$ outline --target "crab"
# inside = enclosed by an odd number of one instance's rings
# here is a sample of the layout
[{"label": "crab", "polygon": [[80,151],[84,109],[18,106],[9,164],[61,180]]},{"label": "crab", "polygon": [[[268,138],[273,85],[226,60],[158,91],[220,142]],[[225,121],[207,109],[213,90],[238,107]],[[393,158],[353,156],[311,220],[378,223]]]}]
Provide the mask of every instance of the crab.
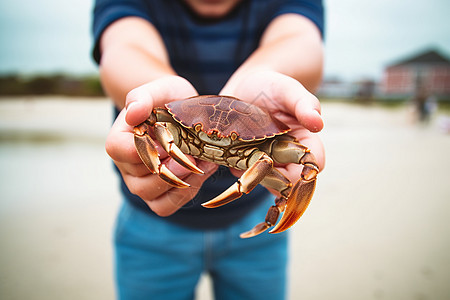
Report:
[{"label": "crab", "polygon": [[[205,95],[167,103],[164,108],[154,108],[149,118],[144,122],[134,128],[135,147],[142,161],[152,173],[159,175],[161,179],[178,188],[188,187],[190,185],[177,177],[160,161],[155,142],[151,137],[151,131],[165,151],[178,163],[192,172],[200,174],[205,173],[188,159],[186,154],[196,158],[244,171],[240,178],[226,190],[213,199],[202,204],[205,208],[214,208],[228,203],[248,193],[259,184],[275,191],[279,194],[274,203],[269,209],[264,221],[248,231],[241,234],[241,239],[256,236],[274,225],[270,233],[281,233],[297,222],[307,208],[314,193],[319,168],[313,154],[306,146],[302,145],[292,136],[287,133],[291,130],[287,125],[275,118],[267,111],[255,105],[227,96]],[[298,181],[294,184],[275,167],[273,163],[284,164],[294,163],[304,165]],[[281,220],[277,223],[280,213],[283,213]]]}]

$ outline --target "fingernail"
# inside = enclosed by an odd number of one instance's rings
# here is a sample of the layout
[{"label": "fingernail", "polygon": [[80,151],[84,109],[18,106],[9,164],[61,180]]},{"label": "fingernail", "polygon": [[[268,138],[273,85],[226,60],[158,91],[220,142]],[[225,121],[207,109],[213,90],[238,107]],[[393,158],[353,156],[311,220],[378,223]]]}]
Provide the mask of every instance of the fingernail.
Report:
[{"label": "fingernail", "polygon": [[134,107],[139,104],[136,102],[131,102],[126,104],[126,109],[127,111],[130,110],[131,107]]},{"label": "fingernail", "polygon": [[323,120],[321,114],[317,110],[313,110],[312,114],[313,118],[311,121],[312,125],[310,129],[313,132],[318,132],[322,130],[324,123],[323,125]]}]

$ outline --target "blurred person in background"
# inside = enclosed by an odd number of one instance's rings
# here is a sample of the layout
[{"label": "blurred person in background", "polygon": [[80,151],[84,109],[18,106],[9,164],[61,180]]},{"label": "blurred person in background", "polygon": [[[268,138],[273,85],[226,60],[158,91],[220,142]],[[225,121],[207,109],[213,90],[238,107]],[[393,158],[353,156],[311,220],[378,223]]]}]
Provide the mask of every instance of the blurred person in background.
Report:
[{"label": "blurred person in background", "polygon": [[[273,204],[274,196],[260,185],[236,201],[216,209],[205,209],[200,204],[213,198],[236,181],[237,172],[205,161],[196,161],[197,166],[204,171],[204,175],[193,174],[180,166],[158,147],[161,161],[178,177],[190,184],[189,188],[181,189],[172,187],[150,172],[141,161],[134,148],[133,127],[146,120],[154,107],[163,107],[165,103],[198,95],[230,95],[266,108],[292,128],[291,134],[295,136],[315,154],[320,170],[324,165],[324,150],[321,142],[315,133],[323,128],[319,102],[313,94],[321,81],[323,60],[322,42],[324,23],[323,7],[320,0],[279,1],[273,0],[97,0],[94,9],[94,57],[99,66],[103,88],[116,106],[116,119],[107,139],[106,148],[121,175],[121,189],[125,200],[119,213],[115,231],[115,267],[117,291],[119,299],[193,299],[196,285],[203,271],[211,275],[216,299],[282,299],[286,298],[287,246],[287,232],[272,235],[265,233],[249,239],[240,239],[239,234],[262,222],[269,207]],[[301,165],[278,167],[293,182],[297,182],[301,172]]]}]

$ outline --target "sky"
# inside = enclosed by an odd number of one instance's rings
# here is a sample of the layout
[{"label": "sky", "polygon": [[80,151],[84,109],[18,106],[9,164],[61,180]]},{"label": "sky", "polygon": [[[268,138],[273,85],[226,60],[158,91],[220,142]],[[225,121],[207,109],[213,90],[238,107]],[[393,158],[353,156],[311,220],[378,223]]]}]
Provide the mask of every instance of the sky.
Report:
[{"label": "sky", "polygon": [[[347,80],[372,79],[381,79],[384,66],[431,48],[436,49],[446,56],[450,58],[450,2],[446,0],[430,0],[426,1],[408,0],[378,0],[374,1],[352,0],[324,0],[326,11],[325,64],[325,77]],[[78,75],[95,74],[98,70],[91,57],[91,16],[93,0],[15,0],[13,1],[0,1],[0,74],[18,73],[23,74],[52,73],[65,73]]]}]

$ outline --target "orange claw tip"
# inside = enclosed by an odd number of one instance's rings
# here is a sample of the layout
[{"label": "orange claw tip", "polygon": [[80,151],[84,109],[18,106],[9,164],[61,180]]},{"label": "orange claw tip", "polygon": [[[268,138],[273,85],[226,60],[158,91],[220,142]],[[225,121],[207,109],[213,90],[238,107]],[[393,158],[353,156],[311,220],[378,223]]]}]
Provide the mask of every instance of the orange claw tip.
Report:
[{"label": "orange claw tip", "polygon": [[215,208],[226,204],[240,197],[242,194],[239,190],[239,184],[240,183],[236,182],[226,190],[224,192],[213,199],[202,204],[203,207],[210,208]]},{"label": "orange claw tip", "polygon": [[186,188],[190,187],[190,184],[185,182],[181,180],[175,180],[169,179],[163,175],[161,174],[159,174],[160,178],[162,179],[169,184],[175,187],[180,188]]},{"label": "orange claw tip", "polygon": [[216,198],[201,204],[201,205],[206,208],[214,208],[219,207],[226,204],[231,201],[221,200],[216,200]]},{"label": "orange claw tip", "polygon": [[297,211],[293,209],[289,210],[289,206],[287,208],[283,215],[281,219],[272,230],[268,232],[272,234],[276,233],[280,233],[288,229],[294,225],[298,220],[300,218],[304,211]]},{"label": "orange claw tip", "polygon": [[172,143],[167,151],[171,157],[181,165],[187,169],[194,173],[200,174],[204,174],[204,172],[188,159],[184,153],[174,144]]},{"label": "orange claw tip", "polygon": [[[293,225],[296,223],[290,223],[282,224],[281,221],[277,224],[277,226],[268,232],[271,234],[273,234],[280,233],[288,229]],[[281,224],[280,226],[278,226],[278,224]]]},{"label": "orange claw tip", "polygon": [[270,227],[266,222],[262,222],[262,223],[257,224],[254,228],[246,232],[240,234],[240,238],[248,238],[253,237],[260,234],[266,230]]},{"label": "orange claw tip", "polygon": [[170,156],[182,166],[192,172],[197,174],[202,175],[204,174],[204,171],[199,168],[191,162],[189,161],[191,160],[187,160],[179,159],[181,158],[174,156]]},{"label": "orange claw tip", "polygon": [[219,199],[218,198],[218,197],[215,198],[202,204],[201,205],[206,208],[214,208],[219,207],[228,203],[234,200],[235,199],[234,197],[230,199],[231,198]]},{"label": "orange claw tip", "polygon": [[159,171],[159,177],[163,180],[172,185],[179,188],[185,188],[190,187],[190,184],[185,182],[172,173],[165,165],[161,165]]},{"label": "orange claw tip", "polygon": [[181,156],[175,154],[175,152],[171,152],[170,154],[172,158],[176,161],[182,166],[192,172],[198,174],[203,175],[204,173],[204,171],[199,168],[188,159],[187,158],[185,159]]},{"label": "orange claw tip", "polygon": [[254,234],[250,231],[248,231],[240,234],[240,238],[243,239],[250,238],[256,236],[256,234]]}]

